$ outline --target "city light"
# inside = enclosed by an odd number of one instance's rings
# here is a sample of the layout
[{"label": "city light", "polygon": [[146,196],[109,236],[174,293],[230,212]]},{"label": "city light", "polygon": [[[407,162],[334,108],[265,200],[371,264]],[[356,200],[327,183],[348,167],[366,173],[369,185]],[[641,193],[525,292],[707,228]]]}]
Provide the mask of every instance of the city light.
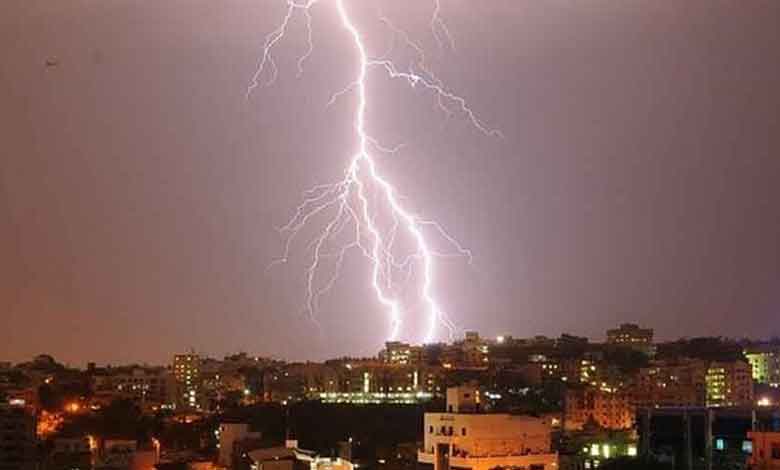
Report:
[{"label": "city light", "polygon": [[65,405],[65,411],[69,413],[74,414],[80,411],[81,407],[79,403],[75,402],[71,402]]},{"label": "city light", "polygon": [[757,401],[757,405],[761,407],[767,407],[772,406],[773,403],[769,397],[762,397]]}]

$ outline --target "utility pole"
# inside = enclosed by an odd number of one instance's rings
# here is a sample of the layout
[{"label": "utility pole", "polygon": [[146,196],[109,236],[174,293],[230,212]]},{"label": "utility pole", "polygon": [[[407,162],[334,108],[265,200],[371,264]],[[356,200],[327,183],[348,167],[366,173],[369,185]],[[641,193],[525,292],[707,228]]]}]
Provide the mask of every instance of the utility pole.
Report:
[{"label": "utility pole", "polygon": [[693,470],[692,440],[692,435],[691,417],[689,412],[686,408],[683,415],[684,432],[685,454],[685,468],[688,470]]}]

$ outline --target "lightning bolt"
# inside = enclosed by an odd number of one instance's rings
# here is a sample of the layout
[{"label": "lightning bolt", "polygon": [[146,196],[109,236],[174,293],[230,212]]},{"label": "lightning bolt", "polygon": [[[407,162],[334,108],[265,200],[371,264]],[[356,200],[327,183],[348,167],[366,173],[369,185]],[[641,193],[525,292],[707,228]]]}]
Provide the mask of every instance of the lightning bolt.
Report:
[{"label": "lightning bolt", "polygon": [[[499,131],[489,128],[479,119],[463,98],[448,90],[429,68],[422,48],[386,18],[381,18],[394,35],[390,50],[379,58],[370,58],[361,34],[351,17],[344,0],[332,0],[335,4],[341,24],[351,40],[359,65],[356,77],[343,89],[333,94],[326,105],[331,105],[344,95],[355,92],[357,96],[353,125],[358,149],[350,158],[342,179],[334,183],[319,185],[303,193],[303,199],[287,223],[278,229],[285,239],[282,256],[268,267],[289,261],[294,241],[302,229],[321,216],[327,215],[327,221],[308,246],[310,261],[306,269],[306,312],[315,322],[320,298],[335,286],[345,259],[349,252],[356,250],[369,261],[371,268],[371,286],[380,305],[388,311],[390,325],[387,340],[397,339],[401,333],[403,311],[402,292],[397,279],[402,273],[405,286],[416,274],[420,279],[417,291],[427,319],[423,343],[430,343],[436,339],[438,326],[442,324],[453,337],[456,327],[443,310],[434,292],[435,258],[443,256],[462,256],[471,261],[473,255],[435,221],[420,218],[404,205],[396,189],[381,173],[372,151],[390,154],[397,152],[403,146],[385,147],[366,132],[367,85],[369,70],[378,69],[391,79],[405,80],[411,87],[421,87],[434,95],[436,104],[448,117],[458,113],[468,119],[477,130],[488,136],[502,136]],[[284,37],[297,12],[303,14],[307,35],[307,49],[297,62],[298,76],[302,75],[304,64],[314,50],[311,9],[319,0],[287,0],[287,9],[281,24],[266,36],[262,54],[247,90],[247,99],[256,88],[273,84],[279,72],[273,57],[274,49]],[[436,0],[430,22],[431,31],[439,46],[454,49],[452,37],[440,14],[441,4]],[[418,58],[406,70],[399,69],[389,57],[396,38],[400,36],[405,46],[412,49]],[[449,253],[434,250],[426,237],[426,227],[453,248]],[[396,241],[400,229],[409,237],[412,248],[405,256],[399,256]],[[318,275],[327,261],[333,264],[333,270],[323,282]],[[379,219],[383,216],[390,219],[390,226],[384,226]],[[348,227],[350,233],[346,241],[341,240]]]}]

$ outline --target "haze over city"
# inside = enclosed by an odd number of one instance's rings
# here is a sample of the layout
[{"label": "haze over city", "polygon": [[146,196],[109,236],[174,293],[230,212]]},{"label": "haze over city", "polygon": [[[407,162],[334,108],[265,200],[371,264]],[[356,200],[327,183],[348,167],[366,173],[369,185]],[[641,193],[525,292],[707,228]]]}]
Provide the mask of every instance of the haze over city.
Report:
[{"label": "haze over city", "polygon": [[[429,94],[381,79],[371,83],[368,128],[384,145],[405,147],[377,160],[412,210],[438,222],[474,255],[472,264],[461,258],[438,258],[435,293],[459,329],[521,337],[566,332],[601,340],[606,329],[626,321],[654,328],[658,339],[705,335],[766,338],[780,334],[776,321],[780,306],[780,123],[779,2],[532,2],[442,1],[442,13],[456,48],[440,47],[430,32],[428,3],[388,1],[353,8],[371,55],[381,55],[392,34],[378,19],[378,10],[425,47],[432,70],[503,138],[483,135],[462,116],[444,117]],[[3,150],[0,154],[0,358],[22,362],[43,351],[66,363],[169,363],[172,353],[191,350],[219,356],[239,350],[288,359],[375,355],[387,337],[387,315],[370,289],[370,267],[357,254],[347,258],[339,281],[321,302],[316,324],[305,315],[305,245],[292,251],[288,263],[267,268],[285,249],[277,228],[289,219],[307,188],[341,178],[354,146],[352,95],[326,107],[331,95],[347,86],[356,70],[354,49],[328,2],[312,10],[314,47],[299,78],[295,64],[306,48],[304,25],[297,20],[276,53],[278,81],[245,97],[266,37],[284,15],[285,2],[178,0],[156,2],[7,0],[0,9],[0,125]]]}]

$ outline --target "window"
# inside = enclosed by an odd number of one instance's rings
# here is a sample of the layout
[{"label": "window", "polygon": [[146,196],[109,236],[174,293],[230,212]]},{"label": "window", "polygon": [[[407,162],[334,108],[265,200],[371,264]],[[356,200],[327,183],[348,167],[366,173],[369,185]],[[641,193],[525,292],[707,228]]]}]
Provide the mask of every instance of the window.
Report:
[{"label": "window", "polygon": [[461,434],[462,436],[466,436],[467,432],[466,433],[466,429],[465,427],[461,429]]},{"label": "window", "polygon": [[773,460],[780,460],[780,443],[773,443],[771,449],[771,456]]},{"label": "window", "polygon": [[432,434],[433,434],[434,430],[433,426],[429,426],[429,433]]},{"label": "window", "polygon": [[720,438],[719,438],[715,440],[715,446],[716,450],[721,451],[725,450],[726,448],[726,443],[724,439]]},{"label": "window", "polygon": [[753,445],[752,441],[748,440],[744,440],[742,444],[742,452],[749,455],[752,454],[753,450]]}]

